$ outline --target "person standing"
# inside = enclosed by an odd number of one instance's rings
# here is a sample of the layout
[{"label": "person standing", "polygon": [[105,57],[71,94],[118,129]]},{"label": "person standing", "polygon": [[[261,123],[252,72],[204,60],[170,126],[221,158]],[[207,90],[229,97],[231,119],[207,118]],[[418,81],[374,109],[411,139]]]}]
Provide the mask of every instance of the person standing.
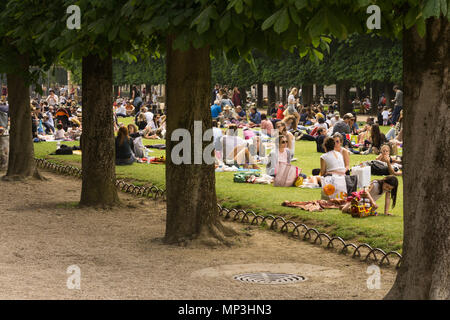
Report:
[{"label": "person standing", "polygon": [[237,87],[234,87],[233,92],[232,101],[235,107],[236,106],[240,106],[241,104],[240,92]]},{"label": "person standing", "polygon": [[216,84],[213,90],[212,89],[211,98],[211,104],[212,106],[217,98],[217,96],[219,92],[219,88],[220,88],[219,84]]},{"label": "person standing", "polygon": [[135,108],[135,112],[138,113],[143,103],[142,96],[141,98],[141,93],[137,88],[136,86],[133,86],[132,91],[132,95],[131,99],[133,100],[133,105]]},{"label": "person standing", "polygon": [[394,125],[395,125],[398,120],[400,113],[403,107],[403,92],[400,90],[398,85],[395,85],[393,89],[396,92],[395,99],[391,101],[394,103],[394,109],[392,117],[392,121]]}]

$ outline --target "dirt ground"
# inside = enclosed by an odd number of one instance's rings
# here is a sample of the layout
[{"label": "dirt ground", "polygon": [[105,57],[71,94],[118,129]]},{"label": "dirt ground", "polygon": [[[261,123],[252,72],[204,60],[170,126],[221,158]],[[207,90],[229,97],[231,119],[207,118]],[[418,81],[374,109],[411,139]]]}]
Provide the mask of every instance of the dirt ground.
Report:
[{"label": "dirt ground", "polygon": [[[50,181],[30,181],[23,183],[8,183],[0,181],[0,299],[381,299],[391,287],[395,278],[395,272],[390,269],[381,269],[381,288],[373,290],[367,288],[367,265],[307,243],[291,239],[275,232],[253,228],[236,247],[215,249],[168,246],[161,242],[165,228],[165,203],[119,194],[125,207],[113,210],[77,209],[76,204],[80,197],[81,180],[45,172]],[[294,284],[284,285],[245,284],[233,280],[233,276],[251,272],[292,273],[307,277],[306,281]],[[68,266],[78,265],[81,275],[80,289],[68,289]],[[226,223],[238,231],[244,231],[245,225],[237,223]]]}]

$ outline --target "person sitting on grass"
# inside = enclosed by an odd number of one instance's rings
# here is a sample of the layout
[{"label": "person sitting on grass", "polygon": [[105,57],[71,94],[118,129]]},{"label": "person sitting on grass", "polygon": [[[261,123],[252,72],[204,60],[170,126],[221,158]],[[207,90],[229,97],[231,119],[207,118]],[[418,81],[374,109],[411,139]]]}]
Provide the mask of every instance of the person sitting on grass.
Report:
[{"label": "person sitting on grass", "polygon": [[237,166],[242,166],[246,169],[251,167],[254,169],[260,169],[256,164],[257,163],[253,156],[251,155],[248,147],[248,143],[243,139],[237,135],[238,133],[238,129],[236,124],[230,124],[226,133],[226,135],[221,138],[223,155],[224,161],[227,165],[232,163]]},{"label": "person sitting on grass", "polygon": [[[364,191],[361,196],[368,198],[374,210],[378,209],[376,202],[385,192],[385,199],[384,214],[389,216],[393,216],[389,211],[390,203],[392,198],[392,208],[394,208],[396,204],[397,193],[398,185],[398,179],[394,176],[390,175],[381,180],[373,180],[370,184]],[[351,202],[348,202],[343,206],[342,211],[344,213],[351,213]]]},{"label": "person sitting on grass", "polygon": [[335,140],[331,137],[327,137],[324,141],[324,149],[327,152],[320,157],[320,162],[321,166],[319,175],[323,177],[327,175],[345,175],[346,169],[344,159],[341,153],[335,150]]},{"label": "person sitting on grass", "polygon": [[295,152],[295,140],[294,136],[291,132],[287,131],[287,129],[286,125],[284,121],[281,121],[276,124],[276,129],[278,130],[278,134],[286,137],[288,142],[288,147],[290,151],[291,155],[291,161],[294,156]]},{"label": "person sitting on grass", "polygon": [[380,149],[381,147],[386,141],[385,135],[382,133],[380,131],[379,125],[375,124],[371,126],[371,133],[369,139],[365,141],[365,148],[367,148],[367,150],[362,154],[368,154],[372,153],[377,155],[380,153]]},{"label": "person sitting on grass", "polygon": [[267,135],[271,137],[274,130],[273,124],[272,123],[269,119],[268,121],[266,114],[262,114],[261,117],[261,132],[263,132]]},{"label": "person sitting on grass", "polygon": [[63,130],[63,125],[62,123],[58,123],[57,125],[57,129],[54,134],[55,140],[64,140],[66,135],[66,133],[64,129]]},{"label": "person sitting on grass", "polygon": [[332,136],[336,144],[335,145],[334,150],[338,152],[342,155],[344,161],[345,169],[346,173],[348,173],[350,169],[350,152],[342,146],[344,141],[343,137],[340,133],[336,133]]},{"label": "person sitting on grass", "polygon": [[129,165],[133,164],[136,160],[132,151],[133,149],[133,142],[129,134],[127,127],[123,126],[119,128],[117,136],[115,141],[116,157],[116,165]]},{"label": "person sitting on grass", "polygon": [[323,146],[324,141],[327,136],[327,130],[323,128],[319,128],[317,132],[318,134],[318,136],[316,138],[316,149],[318,153],[325,153]]},{"label": "person sitting on grass", "polygon": [[249,127],[251,128],[256,127],[260,127],[261,123],[261,115],[254,106],[250,109],[251,113],[250,112]]},{"label": "person sitting on grass", "polygon": [[279,163],[284,163],[291,164],[291,156],[290,151],[287,146],[288,146],[288,139],[282,135],[278,135],[278,147],[271,151],[268,157],[268,162],[266,168],[266,173],[271,176],[275,176],[279,165]]},{"label": "person sitting on grass", "polygon": [[246,112],[242,109],[242,106],[238,105],[235,109],[236,115],[236,119],[240,122],[246,123],[247,121],[247,116]]}]

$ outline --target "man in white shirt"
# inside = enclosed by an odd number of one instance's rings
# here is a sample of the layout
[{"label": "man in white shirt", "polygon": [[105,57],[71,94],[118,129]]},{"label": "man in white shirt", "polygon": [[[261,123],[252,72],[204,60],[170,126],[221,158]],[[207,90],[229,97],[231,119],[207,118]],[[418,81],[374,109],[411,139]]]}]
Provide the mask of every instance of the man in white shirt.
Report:
[{"label": "man in white shirt", "polygon": [[331,126],[334,126],[337,122],[341,121],[340,116],[340,114],[337,110],[334,114],[334,117],[330,120],[331,122]]},{"label": "man in white shirt", "polygon": [[55,94],[53,89],[50,89],[49,93],[50,93],[46,100],[49,105],[50,106],[54,106],[59,104],[59,99],[57,95]]}]

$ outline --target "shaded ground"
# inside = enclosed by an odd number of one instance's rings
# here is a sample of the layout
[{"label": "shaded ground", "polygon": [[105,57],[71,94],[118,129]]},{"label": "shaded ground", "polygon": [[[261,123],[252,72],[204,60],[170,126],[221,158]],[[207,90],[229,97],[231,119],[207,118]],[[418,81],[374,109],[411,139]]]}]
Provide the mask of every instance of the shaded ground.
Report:
[{"label": "shaded ground", "polygon": [[[0,181],[0,299],[381,299],[393,284],[395,273],[388,269],[382,269],[380,290],[367,290],[367,265],[303,242],[269,231],[257,229],[245,230],[245,224],[227,223],[238,231],[244,231],[249,235],[243,237],[240,245],[233,248],[221,248],[213,249],[166,246],[161,243],[165,227],[165,203],[120,194],[125,207],[111,211],[88,209],[79,209],[75,207],[80,195],[81,181],[75,179],[46,172],[50,180],[45,182],[7,183]],[[232,279],[234,275],[249,272],[279,272],[294,273],[307,277],[307,281],[289,285],[264,285],[239,283]],[[81,272],[81,290],[69,290],[66,284],[69,276],[66,272],[70,265],[79,265]]]}]

